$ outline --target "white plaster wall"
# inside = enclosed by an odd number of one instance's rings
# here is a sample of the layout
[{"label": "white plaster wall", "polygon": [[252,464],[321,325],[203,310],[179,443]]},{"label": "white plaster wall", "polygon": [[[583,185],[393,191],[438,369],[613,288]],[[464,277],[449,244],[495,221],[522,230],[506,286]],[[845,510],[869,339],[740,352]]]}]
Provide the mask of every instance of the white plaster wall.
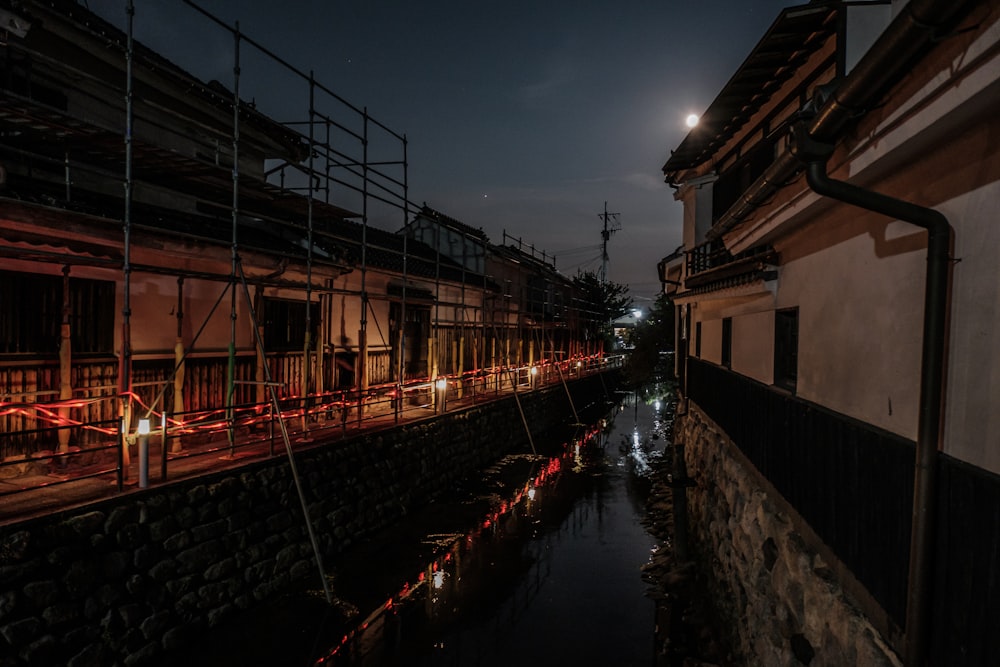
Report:
[{"label": "white plaster wall", "polygon": [[[149,355],[173,355],[177,332],[177,281],[175,277],[143,274],[132,274],[130,304],[132,322],[142,324],[131,329],[133,354],[137,359]],[[195,334],[202,330],[190,353],[217,353],[227,350],[231,335],[230,328],[231,296],[228,292],[213,311],[212,309],[226,285],[220,282],[189,279],[185,280],[183,290],[183,310],[182,333],[185,346],[191,347]],[[252,348],[254,344],[247,304],[242,288],[238,287],[236,303],[236,349],[241,350]],[[119,322],[123,299],[123,284],[120,280],[116,286],[117,318]],[[120,331],[116,330],[115,349],[120,350]]]},{"label": "white plaster wall", "polygon": [[[359,344],[359,333],[361,313],[361,300],[355,293],[349,294],[340,293],[333,296],[333,316],[329,324],[331,328],[329,340],[338,352],[347,349],[356,352]],[[360,289],[360,271],[356,271],[334,280],[334,286],[339,289],[355,291]],[[366,290],[372,290],[376,289],[371,283],[373,276],[370,272],[366,277]],[[377,288],[384,289],[380,282]]]},{"label": "white plaster wall", "polygon": [[773,310],[733,317],[732,348],[732,371],[766,384],[773,383],[773,351],[774,317]]},{"label": "white plaster wall", "polygon": [[918,406],[921,332],[926,261],[925,232],[900,222],[889,223],[859,209],[841,205],[815,223],[786,239],[780,251],[791,259],[780,268],[776,308],[799,307],[798,396],[911,439],[916,439]]},{"label": "white plaster wall", "polygon": [[690,249],[697,245],[696,234],[696,212],[697,206],[696,189],[692,186],[684,186],[675,194],[675,199],[681,202],[683,206],[683,222],[682,226],[683,238],[683,242],[685,249]]},{"label": "white plaster wall", "polygon": [[[369,352],[391,349],[389,320],[390,300],[381,299],[371,299],[369,303],[368,318],[366,331],[367,335]],[[384,294],[385,287],[379,284],[380,294]]]},{"label": "white plaster wall", "polygon": [[948,454],[1000,474],[1000,352],[996,336],[1000,328],[1000,280],[997,270],[1000,265],[1000,223],[997,218],[997,204],[1000,200],[1000,185],[995,181],[947,203],[941,209],[955,227],[955,257],[961,260],[953,266],[953,288],[947,382],[944,449]]},{"label": "white plaster wall", "polygon": [[702,322],[701,359],[717,364],[721,364],[722,319],[710,319]]}]

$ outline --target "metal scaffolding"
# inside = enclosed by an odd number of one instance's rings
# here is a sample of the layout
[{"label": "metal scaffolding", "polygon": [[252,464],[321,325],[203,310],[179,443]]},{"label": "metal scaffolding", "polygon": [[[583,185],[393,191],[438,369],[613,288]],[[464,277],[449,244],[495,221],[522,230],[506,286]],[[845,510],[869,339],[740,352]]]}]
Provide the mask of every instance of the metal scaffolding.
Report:
[{"label": "metal scaffolding", "polygon": [[[3,48],[11,73],[0,101],[0,125],[25,130],[8,133],[0,146],[0,161],[17,166],[7,183],[20,190],[12,208],[55,229],[71,219],[101,231],[93,239],[46,245],[11,233],[0,246],[0,256],[62,267],[67,282],[72,271],[121,272],[121,325],[117,365],[117,424],[108,429],[82,417],[55,421],[61,443],[71,428],[91,428],[94,434],[117,436],[120,474],[127,475],[136,415],[161,418],[163,459],[184,454],[180,438],[223,427],[231,457],[236,455],[237,429],[282,426],[282,415],[301,418],[300,432],[306,439],[317,420],[338,413],[342,430],[352,410],[360,422],[376,401],[387,400],[396,422],[408,403],[433,410],[449,391],[454,399],[518,389],[535,366],[554,376],[574,351],[566,322],[546,319],[553,308],[545,288],[517,276],[489,276],[487,254],[520,267],[528,256],[520,239],[516,250],[493,247],[484,236],[465,235],[460,257],[444,258],[439,226],[432,242],[419,242],[410,229],[412,213],[428,211],[409,200],[407,139],[276,54],[189,0],[181,3],[232,45],[232,86],[200,80],[133,39],[133,24],[144,19],[131,0],[124,0],[124,32],[77,6],[69,16],[43,2],[29,3],[31,10],[62,29],[59,36],[102,63],[99,75],[78,62],[60,62],[13,39]],[[141,374],[135,373],[133,300],[137,274],[144,282],[166,276],[176,279],[176,342],[168,352],[140,346]],[[184,386],[213,384],[220,350],[195,348],[228,289],[230,300],[221,415],[216,416],[210,389],[192,407]],[[266,352],[261,312],[284,293],[302,295],[304,326],[295,330],[298,348]],[[264,63],[277,68],[283,86],[299,85],[304,108],[282,123],[251,94],[254,70]],[[221,261],[157,262],[150,249],[170,244],[228,251],[228,272]],[[347,306],[357,305],[357,337],[354,346],[333,336],[334,298],[341,297],[342,336]],[[70,85],[74,101],[101,111],[81,118],[36,92]],[[197,314],[189,303],[212,282],[227,286],[210,309]],[[542,253],[540,263],[531,247],[535,269],[555,273],[554,258]],[[58,414],[81,414],[81,403],[64,396]],[[124,229],[118,245],[103,238],[120,217]],[[86,389],[89,405],[107,398],[103,384]],[[391,233],[371,224],[374,217],[383,225],[402,219],[402,232]],[[240,319],[251,321],[252,341],[241,345]],[[47,393],[28,389],[0,396],[0,401]],[[566,331],[566,349],[556,350],[556,332]],[[174,193],[183,197],[183,207],[163,204]],[[185,339],[184,330],[203,317],[196,334]],[[65,345],[66,388],[73,359]],[[448,384],[440,398],[434,384],[439,378]],[[247,257],[256,258],[255,272],[246,271]],[[236,296],[241,288],[247,297],[244,310]],[[540,304],[537,313],[526,306],[525,298]],[[180,141],[188,141],[195,149],[177,150]]]}]

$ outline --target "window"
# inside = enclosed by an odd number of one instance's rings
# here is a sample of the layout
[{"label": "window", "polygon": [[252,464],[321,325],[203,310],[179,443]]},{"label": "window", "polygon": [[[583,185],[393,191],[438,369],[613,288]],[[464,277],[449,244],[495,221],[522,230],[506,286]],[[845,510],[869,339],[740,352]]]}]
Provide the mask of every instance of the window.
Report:
[{"label": "window", "polygon": [[792,392],[796,391],[797,375],[798,329],[798,308],[775,311],[774,364],[774,385]]},{"label": "window", "polygon": [[71,314],[70,318],[72,351],[74,356],[91,355],[109,355],[114,353],[115,293],[115,282],[71,278],[69,282]]},{"label": "window", "polygon": [[[306,322],[306,302],[265,298],[263,304],[263,313],[257,315],[263,319],[264,339],[264,346],[267,351],[302,351],[305,342]],[[319,303],[312,303],[310,311],[311,337],[311,349],[315,349],[319,318]]]},{"label": "window", "polygon": [[732,362],[732,318],[724,318],[722,321],[722,339],[721,362],[724,367],[731,368]]},{"label": "window", "polygon": [[695,355],[697,358],[701,358],[701,351],[702,329],[702,322],[697,322],[695,326]]},{"label": "window", "polygon": [[763,139],[753,146],[730,167],[724,169],[713,186],[712,218],[713,222],[717,221],[764,172],[773,163],[776,152],[776,145],[773,139]]},{"label": "window", "polygon": [[[63,314],[63,293],[64,279],[60,276],[0,271],[0,355],[39,355],[54,356],[59,352]],[[113,354],[115,311],[115,282],[70,277],[69,282],[69,295],[71,347],[74,356]]]},{"label": "window", "polygon": [[428,374],[427,351],[427,342],[430,330],[431,311],[427,306],[408,304],[405,313],[405,322],[400,332],[400,317],[402,313],[402,304],[394,302],[390,304],[390,334],[394,351],[392,369],[392,378],[398,375],[396,363],[398,356],[399,337],[402,332],[404,347],[403,371],[405,377],[419,377]]}]

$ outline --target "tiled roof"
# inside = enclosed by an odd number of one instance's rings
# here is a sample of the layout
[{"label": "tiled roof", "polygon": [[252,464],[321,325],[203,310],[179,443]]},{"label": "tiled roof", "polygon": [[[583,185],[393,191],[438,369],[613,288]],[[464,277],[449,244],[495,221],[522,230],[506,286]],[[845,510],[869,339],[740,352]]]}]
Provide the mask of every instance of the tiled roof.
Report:
[{"label": "tiled roof", "polygon": [[458,232],[478,239],[485,243],[489,244],[489,238],[482,229],[476,229],[451,217],[445,215],[431,208],[425,202],[416,217],[423,217],[433,221],[441,225],[452,229]]},{"label": "tiled roof", "polygon": [[810,55],[820,49],[828,37],[837,30],[838,3],[826,2],[815,2],[807,5],[790,7],[783,10],[764,36],[701,117],[698,123],[672,153],[662,169],[666,176],[701,165],[738,132]]}]

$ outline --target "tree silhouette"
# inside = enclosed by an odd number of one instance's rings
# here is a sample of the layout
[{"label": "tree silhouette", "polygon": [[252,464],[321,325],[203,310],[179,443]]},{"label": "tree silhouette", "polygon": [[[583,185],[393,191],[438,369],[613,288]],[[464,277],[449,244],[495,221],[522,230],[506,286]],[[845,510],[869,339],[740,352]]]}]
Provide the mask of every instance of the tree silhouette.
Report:
[{"label": "tree silhouette", "polygon": [[587,271],[578,273],[573,279],[577,295],[579,312],[584,319],[584,328],[588,337],[593,340],[604,339],[606,343],[605,349],[610,349],[612,337],[612,321],[629,312],[633,304],[633,300],[628,294],[628,286],[610,281],[602,281],[595,272]]},{"label": "tree silhouette", "polygon": [[[630,381],[638,386],[647,383],[656,378],[658,367],[664,360],[664,353],[675,350],[675,309],[666,294],[660,294],[651,308],[648,315],[637,322],[634,330],[631,335],[632,349],[628,366],[628,376]],[[666,370],[660,367],[660,371]]]}]

